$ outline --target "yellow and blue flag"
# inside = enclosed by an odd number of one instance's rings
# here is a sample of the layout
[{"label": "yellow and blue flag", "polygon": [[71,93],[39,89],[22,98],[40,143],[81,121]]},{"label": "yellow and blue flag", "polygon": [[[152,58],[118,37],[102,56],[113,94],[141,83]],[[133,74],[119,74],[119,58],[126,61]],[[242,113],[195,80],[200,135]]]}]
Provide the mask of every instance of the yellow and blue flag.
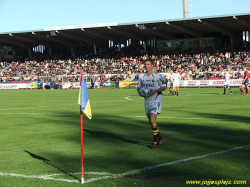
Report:
[{"label": "yellow and blue flag", "polygon": [[80,76],[80,87],[78,100],[78,104],[80,104],[81,110],[81,111],[85,113],[85,114],[90,120],[92,117],[92,115],[90,103],[87,90],[86,84],[84,78],[83,71],[81,71]]}]

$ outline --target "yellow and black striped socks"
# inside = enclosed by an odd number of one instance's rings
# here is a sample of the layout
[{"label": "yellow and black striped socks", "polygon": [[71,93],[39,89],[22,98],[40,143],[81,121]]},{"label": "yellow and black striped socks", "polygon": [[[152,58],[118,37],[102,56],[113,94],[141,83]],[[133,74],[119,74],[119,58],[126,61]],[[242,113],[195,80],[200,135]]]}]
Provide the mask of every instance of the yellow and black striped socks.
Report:
[{"label": "yellow and black striped socks", "polygon": [[152,129],[153,137],[153,141],[157,141],[157,139],[159,136],[159,131],[158,127],[153,126]]}]

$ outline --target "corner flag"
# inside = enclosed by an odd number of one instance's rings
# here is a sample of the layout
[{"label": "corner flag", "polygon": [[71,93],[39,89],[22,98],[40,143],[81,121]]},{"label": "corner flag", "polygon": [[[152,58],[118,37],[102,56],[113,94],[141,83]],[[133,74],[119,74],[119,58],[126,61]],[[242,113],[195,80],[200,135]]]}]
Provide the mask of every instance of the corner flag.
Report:
[{"label": "corner flag", "polygon": [[81,182],[83,185],[84,181],[84,130],[83,125],[84,127],[83,118],[83,111],[90,120],[92,117],[91,109],[90,104],[87,89],[86,84],[84,78],[83,71],[81,71],[80,74],[80,87],[78,100],[78,104],[80,104],[80,121],[81,139]]},{"label": "corner flag", "polygon": [[81,111],[85,113],[85,114],[90,120],[92,117],[92,115],[90,103],[87,90],[86,84],[84,78],[83,72],[81,70],[80,81],[80,87],[78,100],[78,104],[80,104]]}]

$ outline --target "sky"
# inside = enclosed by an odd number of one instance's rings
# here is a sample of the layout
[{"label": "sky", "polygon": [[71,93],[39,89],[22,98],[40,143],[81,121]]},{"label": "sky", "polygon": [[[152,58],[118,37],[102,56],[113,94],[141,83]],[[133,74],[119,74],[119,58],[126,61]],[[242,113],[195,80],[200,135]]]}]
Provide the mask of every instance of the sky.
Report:
[{"label": "sky", "polygon": [[[0,33],[20,32],[42,30],[49,27],[55,27],[92,24],[109,23],[117,22],[119,24],[149,22],[168,20],[177,20],[183,18],[183,13],[182,0],[0,0]],[[236,14],[250,14],[250,0],[187,0],[189,15],[188,13],[189,18],[207,17]]]}]

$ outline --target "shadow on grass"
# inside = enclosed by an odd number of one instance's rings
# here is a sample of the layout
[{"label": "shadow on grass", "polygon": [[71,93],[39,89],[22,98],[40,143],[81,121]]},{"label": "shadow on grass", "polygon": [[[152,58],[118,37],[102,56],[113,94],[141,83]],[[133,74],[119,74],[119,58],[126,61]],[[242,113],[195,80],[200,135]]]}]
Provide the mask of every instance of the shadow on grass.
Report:
[{"label": "shadow on grass", "polygon": [[[129,107],[134,108],[134,103],[124,102],[117,108],[107,106],[103,103],[97,106],[106,112],[94,113],[92,120],[85,120],[85,167],[87,171],[115,173],[128,173],[121,179],[111,179],[94,182],[87,186],[134,186],[136,181],[137,185],[146,186],[179,186],[177,187],[186,186],[185,180],[234,179],[250,180],[249,175],[250,170],[249,165],[249,148],[225,153],[202,159],[196,157],[241,146],[250,144],[250,131],[246,127],[249,123],[250,118],[245,110],[245,116],[235,115],[227,115],[225,110],[223,114],[217,114],[211,110],[210,113],[183,111],[179,110],[180,112],[187,113],[191,116],[208,118],[209,120],[201,121],[195,120],[183,120],[176,122],[176,119],[167,118],[161,119],[160,130],[166,141],[161,148],[153,150],[147,148],[147,143],[151,143],[152,133],[146,118],[135,118],[132,116],[138,116],[138,110],[132,113]],[[18,150],[18,156],[14,159],[18,159],[20,151],[25,154],[29,154],[32,159],[37,159],[46,164],[50,168],[52,167],[75,179],[78,177],[68,174],[72,172],[80,171],[80,125],[79,114],[77,110],[59,107],[52,110],[55,115],[49,115],[38,116],[31,114],[27,116],[23,115],[12,124],[18,127],[18,135],[30,137],[29,141],[21,141],[19,145],[24,147]],[[116,111],[123,107],[132,114],[128,117],[122,117],[114,116]],[[190,161],[175,164],[171,164],[163,166],[159,165],[185,159]],[[37,155],[28,151],[23,152],[27,147],[32,148],[32,152],[42,151],[42,154]],[[226,125],[233,121],[241,128],[231,128]],[[202,99],[206,100],[209,95],[215,91],[205,91]],[[6,166],[12,161],[6,159],[6,163],[2,169],[11,168],[11,165]],[[52,97],[46,96],[46,105],[49,101],[49,97],[53,102],[58,95]],[[109,96],[107,100],[113,98],[112,91],[104,93]],[[138,170],[140,171],[136,174],[129,175],[129,171]],[[63,90],[61,97],[71,92]],[[184,106],[192,108],[192,101]],[[19,125],[19,120],[24,120],[25,124]],[[168,107],[174,106],[170,100]],[[101,93],[97,97],[103,98],[103,93]],[[29,98],[26,94],[21,100]],[[228,122],[219,124],[220,120]],[[16,144],[12,141],[6,140],[11,144]],[[164,115],[168,116],[166,111],[160,116]],[[13,95],[19,95],[15,90]],[[177,106],[177,108],[183,109],[183,106]],[[12,166],[20,167],[18,164],[14,165],[17,161]],[[27,92],[33,96],[34,92]],[[41,110],[42,114],[48,111]],[[139,97],[133,93],[131,96]],[[92,176],[87,176],[88,181]],[[60,98],[59,103],[64,101]],[[37,101],[37,94],[34,100]],[[52,165],[50,160],[54,160]],[[127,113],[123,110],[125,116]],[[46,155],[44,158],[40,155]],[[228,109],[232,110],[233,106]],[[8,154],[12,153],[8,150]],[[191,160],[188,158],[196,158]],[[22,140],[21,137],[17,140]]]},{"label": "shadow on grass", "polygon": [[[174,119],[167,119],[165,125],[160,125],[161,133],[166,140],[162,147],[156,150],[145,149],[142,147],[148,147],[151,140],[151,130],[149,126],[146,117],[142,119],[130,117],[114,117],[114,115],[101,115],[95,114],[99,117],[95,117],[91,120],[84,119],[84,133],[86,141],[85,149],[87,153],[85,159],[88,167],[92,171],[106,171],[116,173],[120,171],[124,171],[156,165],[160,163],[165,163],[173,161],[192,157],[244,145],[250,144],[249,139],[250,132],[242,129],[232,129],[219,126],[209,125],[209,119],[206,126],[193,125],[189,123],[191,121],[176,124]],[[197,159],[192,162],[198,167],[190,168],[182,168],[178,169],[173,166],[166,166],[155,173],[160,176],[172,176],[185,178],[185,180],[191,180],[188,174],[192,169],[192,176],[198,176],[202,179],[205,175],[210,178],[228,178],[228,174],[222,172],[216,168],[211,170],[209,163],[208,168],[204,174],[200,174],[199,165],[204,164],[202,160]],[[72,131],[72,135],[59,137],[79,144],[80,144],[80,126],[79,117],[73,113],[65,113],[65,115],[60,115],[56,116],[59,120],[58,126]],[[229,121],[244,122],[250,122],[250,117],[246,116],[245,117],[232,115],[183,111],[184,112],[212,119]],[[79,161],[69,157],[69,161],[77,169],[79,165]],[[243,155],[240,160],[237,159],[238,164],[245,165],[248,161]],[[33,158],[39,159],[48,164],[51,165],[48,161],[44,160],[43,158],[33,154]],[[150,170],[143,173],[150,178],[150,176],[156,176]],[[43,118],[45,124],[52,120],[50,118]],[[63,172],[68,175],[64,170],[52,165]],[[139,125],[144,122],[146,125]],[[62,159],[63,155],[57,159]]]},{"label": "shadow on grass", "polygon": [[95,138],[96,137],[103,139],[107,139],[106,138],[118,140],[126,143],[131,143],[133,144],[145,146],[150,148],[150,145],[144,142],[128,139],[124,137],[119,135],[120,134],[108,133],[110,132],[96,131],[92,130],[84,129],[84,131],[90,134]]},{"label": "shadow on grass", "polygon": [[242,116],[234,115],[230,114],[230,115],[225,114],[207,113],[195,112],[183,110],[177,110],[182,112],[185,113],[189,113],[195,115],[197,117],[203,117],[212,119],[225,121],[232,122],[232,121],[239,122],[244,122],[250,124],[249,121],[250,123],[250,116]]},{"label": "shadow on grass", "polygon": [[51,161],[43,157],[30,152],[26,150],[23,151],[27,153],[32,157],[32,158],[40,160],[49,165],[59,170],[63,173],[75,179],[79,180],[80,183],[80,181],[76,176],[72,176],[74,175],[68,173],[62,169],[50,163],[49,162]]}]

